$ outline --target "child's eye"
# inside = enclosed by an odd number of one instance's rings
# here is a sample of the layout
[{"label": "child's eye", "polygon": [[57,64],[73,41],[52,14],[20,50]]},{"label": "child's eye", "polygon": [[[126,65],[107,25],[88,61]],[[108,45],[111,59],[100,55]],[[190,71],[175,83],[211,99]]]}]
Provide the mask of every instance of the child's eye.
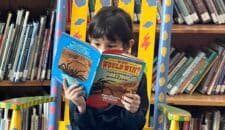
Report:
[{"label": "child's eye", "polygon": [[106,47],[109,48],[115,48],[117,46],[114,44],[110,44]]},{"label": "child's eye", "polygon": [[99,47],[100,45],[100,43],[94,43],[96,47]]}]

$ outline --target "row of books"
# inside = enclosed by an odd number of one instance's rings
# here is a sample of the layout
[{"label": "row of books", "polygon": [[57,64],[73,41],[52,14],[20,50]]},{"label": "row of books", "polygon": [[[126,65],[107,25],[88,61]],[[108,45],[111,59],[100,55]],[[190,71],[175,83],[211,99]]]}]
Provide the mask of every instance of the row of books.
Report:
[{"label": "row of books", "polygon": [[174,21],[177,23],[182,24],[184,23],[190,25],[197,23],[205,23],[224,24],[225,22],[225,1],[223,0],[175,0],[174,9]]},{"label": "row of books", "polygon": [[208,111],[204,111],[199,114],[195,115],[193,115],[193,116],[190,123],[190,129],[188,130],[224,130],[225,128],[225,116],[223,112],[224,111],[216,110],[206,110]]},{"label": "row of books", "polygon": [[31,20],[30,15],[30,11],[25,10],[23,9],[18,10],[16,15],[9,12],[6,21],[0,21],[0,80],[9,80],[13,82],[16,82],[28,80],[39,80],[50,79],[51,64],[52,58],[52,52],[53,48],[52,39],[53,30],[55,18],[55,12],[53,11],[46,15],[40,16],[40,20]]},{"label": "row of books", "polygon": [[[185,24],[190,25],[198,23],[205,23],[224,24],[225,22],[225,1],[223,0],[175,0],[174,3],[174,13],[173,17],[174,19],[174,23],[181,24]],[[141,14],[141,0],[134,0],[134,13],[133,20],[135,23],[139,23],[140,18]],[[95,0],[89,0],[89,19],[90,19],[94,16],[95,6]],[[158,14],[157,15],[157,21],[160,22],[161,16],[160,14],[162,5],[162,0],[156,0]],[[68,0],[68,14],[67,22],[70,22],[71,12],[72,0]],[[112,0],[111,3],[112,6],[118,6],[118,0]]]},{"label": "row of books", "polygon": [[[47,130],[48,118],[49,109],[48,108],[49,104],[47,103],[33,107],[24,109],[21,110],[21,116],[22,122],[19,124],[22,124],[22,129],[20,130]],[[2,108],[1,110],[0,108],[0,129],[3,130],[9,130],[9,128],[11,121],[12,110]]]},{"label": "row of books", "polygon": [[[199,50],[195,52],[191,52],[179,51],[174,48],[171,48],[170,57],[169,69],[168,76],[168,84],[167,86],[169,95],[174,95],[184,93],[192,94],[196,89],[200,92],[204,94],[210,95],[215,94],[224,94],[225,90],[225,57],[224,59],[225,51],[225,44],[223,43],[217,42],[219,43],[214,43],[212,44],[208,47],[201,50]],[[153,79],[153,84],[155,84],[156,76],[156,65],[154,66]],[[153,90],[154,92],[154,87]]]}]

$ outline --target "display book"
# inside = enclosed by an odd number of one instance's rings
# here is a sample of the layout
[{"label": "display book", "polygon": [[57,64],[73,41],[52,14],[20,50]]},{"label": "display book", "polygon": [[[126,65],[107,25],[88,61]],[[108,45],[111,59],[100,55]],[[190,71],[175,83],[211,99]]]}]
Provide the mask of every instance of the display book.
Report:
[{"label": "display book", "polygon": [[128,93],[136,93],[141,79],[145,69],[145,62],[129,54],[124,53],[123,49],[112,49],[101,52],[86,42],[82,41],[71,36],[65,33],[62,33],[57,47],[56,52],[53,63],[52,73],[52,77],[58,81],[62,84],[63,80],[67,78],[68,86],[77,83],[84,88],[86,97],[89,98],[90,96],[95,98],[99,101],[120,106],[122,106],[120,100],[123,94]]}]

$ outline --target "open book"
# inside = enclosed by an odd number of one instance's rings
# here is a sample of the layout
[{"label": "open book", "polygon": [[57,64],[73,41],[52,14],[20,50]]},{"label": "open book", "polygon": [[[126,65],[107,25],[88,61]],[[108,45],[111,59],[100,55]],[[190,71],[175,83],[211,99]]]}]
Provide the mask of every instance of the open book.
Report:
[{"label": "open book", "polygon": [[61,37],[59,41],[53,63],[52,78],[57,79],[61,84],[66,77],[69,86],[77,82],[84,87],[87,96],[100,96],[102,100],[113,104],[117,104],[121,97],[125,93],[136,93],[136,91],[144,71],[145,67],[145,63],[141,60],[131,55],[124,53],[121,49],[116,49],[108,50],[102,53],[93,47],[89,44],[85,42],[72,37],[66,33],[62,33]]}]

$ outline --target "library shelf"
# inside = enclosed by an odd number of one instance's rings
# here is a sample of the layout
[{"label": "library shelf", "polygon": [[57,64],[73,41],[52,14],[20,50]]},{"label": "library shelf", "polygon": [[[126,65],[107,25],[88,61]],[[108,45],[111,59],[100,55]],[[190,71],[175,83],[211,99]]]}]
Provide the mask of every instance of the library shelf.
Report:
[{"label": "library shelf", "polygon": [[[225,106],[225,95],[204,95],[197,93],[195,93],[191,95],[187,94],[183,94],[174,96],[167,96],[167,103],[171,105],[175,105],[192,106],[211,106],[215,107],[216,106],[221,106],[219,107]],[[152,94],[150,101],[151,104],[153,104],[154,100],[154,94]]]},{"label": "library shelf", "polygon": [[44,86],[48,87],[50,84],[50,80],[45,80],[41,81],[39,80],[27,81],[15,83],[11,82],[7,80],[3,80],[5,81],[0,81],[0,87],[9,87],[18,86],[22,86],[33,87]]}]

